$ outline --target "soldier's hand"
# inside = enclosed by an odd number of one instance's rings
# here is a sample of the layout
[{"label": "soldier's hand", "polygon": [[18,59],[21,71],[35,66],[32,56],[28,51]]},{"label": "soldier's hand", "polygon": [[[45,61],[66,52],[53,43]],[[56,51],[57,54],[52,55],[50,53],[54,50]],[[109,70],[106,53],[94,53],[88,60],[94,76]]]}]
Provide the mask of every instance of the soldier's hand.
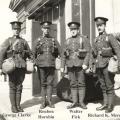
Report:
[{"label": "soldier's hand", "polygon": [[120,74],[120,66],[118,66],[118,74]]},{"label": "soldier's hand", "polygon": [[76,52],[76,55],[79,56],[79,52],[80,51]]},{"label": "soldier's hand", "polygon": [[34,70],[35,73],[37,71],[37,67],[35,65]]},{"label": "soldier's hand", "polygon": [[82,69],[85,70],[88,68],[86,65],[82,65]]},{"label": "soldier's hand", "polygon": [[2,75],[2,69],[0,69],[0,75]]},{"label": "soldier's hand", "polygon": [[64,54],[67,58],[69,55],[69,50],[66,50]]},{"label": "soldier's hand", "polygon": [[93,72],[92,68],[89,68],[84,71],[88,74]]},{"label": "soldier's hand", "polygon": [[64,71],[64,68],[60,68],[60,70],[63,74]]}]

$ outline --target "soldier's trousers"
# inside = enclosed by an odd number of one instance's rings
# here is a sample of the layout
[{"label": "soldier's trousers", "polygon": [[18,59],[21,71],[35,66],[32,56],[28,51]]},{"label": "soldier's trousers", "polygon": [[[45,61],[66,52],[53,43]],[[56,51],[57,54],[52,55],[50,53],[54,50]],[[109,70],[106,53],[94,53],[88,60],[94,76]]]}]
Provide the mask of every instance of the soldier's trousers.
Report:
[{"label": "soldier's trousers", "polygon": [[113,104],[114,92],[114,74],[113,74],[108,71],[108,67],[103,67],[105,68],[99,68],[97,69],[98,79],[101,85],[102,90],[103,94],[103,98],[104,104]]},{"label": "soldier's trousers", "polygon": [[68,71],[69,79],[71,80],[70,85],[70,87],[74,89],[75,87],[75,89],[78,88],[76,89],[83,87],[85,87],[85,76],[84,72],[81,67],[68,67]]},{"label": "soldier's trousers", "polygon": [[79,98],[79,103],[81,103],[82,104],[84,100],[85,96],[86,85],[85,82],[85,76],[84,72],[81,67],[70,67],[72,68],[68,67],[68,73],[70,81],[71,92],[73,103],[76,103],[78,100]]},{"label": "soldier's trousers", "polygon": [[16,68],[13,72],[8,75],[9,77],[9,87],[10,91],[9,89],[10,93],[10,100],[12,105],[15,106],[16,104],[20,104],[22,89],[23,85],[22,84],[24,80],[25,76],[25,69],[21,68]]},{"label": "soldier's trousers", "polygon": [[53,84],[54,77],[55,69],[54,67],[39,67],[38,70],[40,76],[41,84],[42,87],[52,86]]},{"label": "soldier's trousers", "polygon": [[52,94],[52,90],[54,78],[55,68],[53,67],[39,67],[38,70],[38,72],[40,76],[38,77],[40,77],[41,87],[41,96],[43,97],[43,101],[45,101],[45,98],[47,94],[48,100],[49,101],[51,101]]}]

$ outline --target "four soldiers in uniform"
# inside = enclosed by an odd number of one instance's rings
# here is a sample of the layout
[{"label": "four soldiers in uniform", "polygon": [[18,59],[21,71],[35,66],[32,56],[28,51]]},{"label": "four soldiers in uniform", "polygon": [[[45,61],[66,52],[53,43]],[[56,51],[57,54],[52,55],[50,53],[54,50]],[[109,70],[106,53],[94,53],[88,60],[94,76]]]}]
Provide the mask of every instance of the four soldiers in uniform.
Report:
[{"label": "four soldiers in uniform", "polygon": [[9,84],[10,94],[11,109],[13,113],[22,112],[23,112],[23,110],[20,105],[22,89],[23,85],[22,84],[24,80],[25,76],[26,68],[26,58],[28,58],[32,59],[32,53],[26,40],[20,37],[21,25],[23,23],[16,21],[12,22],[11,23],[13,32],[13,36],[5,40],[1,47],[0,56],[0,74],[2,71],[2,64],[5,59],[12,58],[15,63],[15,70],[11,72],[8,74],[9,78]]},{"label": "four soldiers in uniform", "polygon": [[[42,103],[40,107],[43,110],[48,104],[51,109],[55,107],[52,101],[52,94],[54,78],[55,70],[55,60],[58,56],[62,56],[62,61],[61,72],[64,72],[64,67],[67,66],[68,76],[69,74],[71,92],[72,98],[73,103],[67,107],[69,109],[74,107],[77,105],[84,109],[88,109],[84,103],[85,93],[86,89],[85,76],[85,72],[88,68],[91,54],[91,48],[90,43],[87,37],[79,34],[80,23],[76,22],[72,22],[68,23],[70,29],[71,37],[66,40],[64,49],[62,51],[60,46],[56,39],[50,36],[50,30],[51,22],[47,21],[41,23],[43,35],[38,38],[35,42],[33,56],[27,42],[19,36],[21,29],[21,22],[16,21],[11,23],[14,34],[13,37],[8,38],[1,46],[0,59],[0,72],[2,72],[1,67],[2,69],[2,64],[5,59],[12,57],[15,63],[15,70],[9,74],[8,73],[9,79],[10,94],[11,108],[12,112],[16,113],[19,112],[24,112],[20,105],[22,89],[22,84],[24,80],[25,76],[26,68],[26,58],[33,59],[34,55],[35,64],[38,72],[41,85],[41,89]],[[99,34],[95,40],[93,46],[92,54],[96,61],[98,77],[99,81],[100,81],[103,94],[103,105],[97,108],[96,110],[101,110],[106,109],[107,113],[113,111],[114,85],[114,75],[108,71],[108,64],[110,57],[115,53],[117,56],[120,64],[120,52],[118,44],[114,37],[111,35],[107,34],[105,30],[107,18],[97,17],[95,20]]]}]

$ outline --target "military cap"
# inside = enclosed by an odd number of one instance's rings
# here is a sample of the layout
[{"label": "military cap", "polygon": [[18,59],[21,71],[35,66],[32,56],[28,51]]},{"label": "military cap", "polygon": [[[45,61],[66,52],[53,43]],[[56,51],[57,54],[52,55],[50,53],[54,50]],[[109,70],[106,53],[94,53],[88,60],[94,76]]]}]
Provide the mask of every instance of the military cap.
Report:
[{"label": "military cap", "polygon": [[49,21],[43,21],[45,22],[41,22],[40,25],[44,28],[49,28],[52,23]]},{"label": "military cap", "polygon": [[68,26],[70,29],[75,28],[79,28],[80,27],[80,23],[78,22],[70,22],[69,21]]},{"label": "military cap", "polygon": [[21,29],[21,26],[22,22],[16,21],[12,21],[14,22],[10,22],[10,23],[12,27],[12,29]]},{"label": "military cap", "polygon": [[102,24],[106,24],[106,23],[108,20],[108,18],[102,17],[97,17],[93,20],[95,21],[97,25]]}]

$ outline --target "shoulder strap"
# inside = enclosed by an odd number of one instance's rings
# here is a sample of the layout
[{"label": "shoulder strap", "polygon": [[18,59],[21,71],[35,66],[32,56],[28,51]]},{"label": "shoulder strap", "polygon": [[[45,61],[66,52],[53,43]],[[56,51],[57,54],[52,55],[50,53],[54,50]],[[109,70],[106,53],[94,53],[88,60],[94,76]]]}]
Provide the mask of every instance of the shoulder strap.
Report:
[{"label": "shoulder strap", "polygon": [[70,40],[70,39],[69,37],[66,41],[67,45],[69,44]]},{"label": "shoulder strap", "polygon": [[11,47],[12,44],[11,39],[9,39],[9,43]]},{"label": "shoulder strap", "polygon": [[107,34],[105,41],[108,42],[108,43],[111,48],[111,44],[109,40],[109,35]]},{"label": "shoulder strap", "polygon": [[106,39],[106,41],[109,42],[109,39],[107,34]]},{"label": "shoulder strap", "polygon": [[53,47],[55,47],[55,39],[53,37],[52,40]]},{"label": "shoulder strap", "polygon": [[81,49],[83,49],[83,40],[81,36],[79,40],[80,48]]},{"label": "shoulder strap", "polygon": [[12,43],[11,39],[9,39],[9,43],[11,48],[15,45],[17,41],[15,41]]}]

